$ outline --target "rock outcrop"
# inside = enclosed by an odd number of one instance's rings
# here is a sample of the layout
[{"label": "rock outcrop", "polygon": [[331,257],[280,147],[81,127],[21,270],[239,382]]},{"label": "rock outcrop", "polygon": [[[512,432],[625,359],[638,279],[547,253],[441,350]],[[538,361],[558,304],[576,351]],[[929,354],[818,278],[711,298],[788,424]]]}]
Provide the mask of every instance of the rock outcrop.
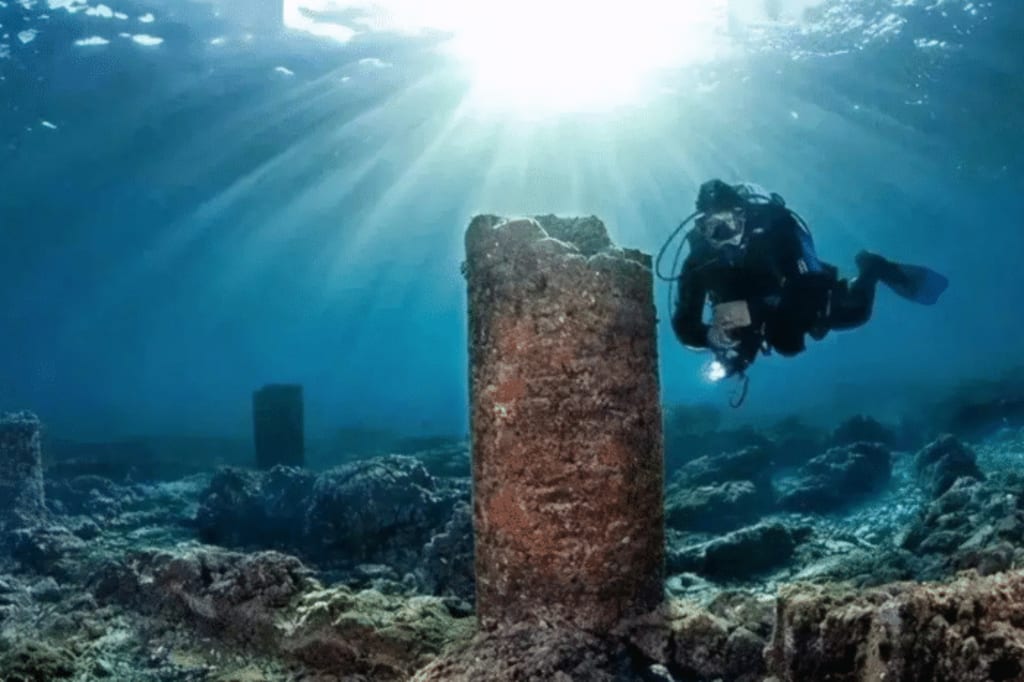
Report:
[{"label": "rock outcrop", "polygon": [[878,491],[888,483],[891,475],[891,455],[886,447],[877,443],[858,443],[851,445],[833,448],[824,454],[812,459],[800,469],[796,479],[779,484],[778,504],[781,508],[796,511],[822,512],[838,509]]},{"label": "rock outcrop", "polygon": [[978,467],[976,454],[952,435],[945,435],[918,452],[915,458],[915,466],[919,476],[933,498],[943,494],[961,477],[980,479],[985,478]]},{"label": "rock outcrop", "polygon": [[982,579],[966,577],[946,585],[904,583],[861,592],[827,587],[793,586],[784,589],[778,600],[774,634],[766,654],[769,672],[780,682],[827,680],[834,682],[861,682],[865,680],[899,680],[905,682],[986,682],[1015,681],[1024,678],[1024,573],[1014,572]]}]

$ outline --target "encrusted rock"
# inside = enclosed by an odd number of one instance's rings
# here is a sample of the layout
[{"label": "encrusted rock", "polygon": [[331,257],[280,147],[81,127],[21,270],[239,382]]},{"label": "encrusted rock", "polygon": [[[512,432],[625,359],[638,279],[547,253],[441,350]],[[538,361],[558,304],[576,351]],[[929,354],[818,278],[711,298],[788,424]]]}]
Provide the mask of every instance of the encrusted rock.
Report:
[{"label": "encrusted rock", "polygon": [[945,435],[918,452],[915,458],[915,467],[933,498],[945,493],[961,476],[979,479],[985,478],[978,467],[975,453],[952,435]]},{"label": "encrusted rock", "polygon": [[331,469],[319,475],[313,487],[307,511],[306,528],[307,540],[312,556],[358,558],[359,562],[412,563],[417,559],[423,546],[449,518],[455,502],[445,490],[441,489],[422,463],[411,457],[390,455]]},{"label": "encrusted rock", "polygon": [[428,593],[436,595],[451,595],[470,602],[475,599],[473,564],[474,551],[473,546],[472,510],[468,503],[461,503],[456,506],[451,518],[442,531],[436,534],[424,547],[421,561],[417,573],[422,584]]},{"label": "encrusted rock", "polygon": [[475,624],[472,618],[455,618],[441,600],[431,597],[396,598],[369,591],[354,593],[342,587],[310,592],[304,595],[295,612],[295,621],[289,627],[283,643],[283,651],[313,668],[351,674],[356,673],[372,675],[374,680],[406,681],[418,669],[427,665],[452,643],[467,640],[472,636]]},{"label": "encrusted rock", "polygon": [[834,448],[824,454],[814,458],[801,468],[797,479],[779,484],[778,504],[783,508],[798,511],[831,511],[878,491],[888,483],[891,475],[891,456],[888,448],[876,443],[857,443],[853,445]]},{"label": "encrusted rock", "polygon": [[960,478],[943,494],[933,501],[907,531],[902,542],[902,546],[927,560],[928,564],[922,571],[922,578],[936,579],[944,577],[953,571],[974,568],[985,574],[1005,570],[1024,561],[1024,552],[1020,548],[1024,540],[1024,477],[1016,473],[992,474],[984,480],[967,477]]},{"label": "encrusted rock", "polygon": [[0,415],[0,531],[41,523],[45,517],[44,488],[41,449],[41,423],[34,414],[27,412]]},{"label": "encrusted rock", "polygon": [[727,483],[689,488],[671,487],[667,493],[666,506],[666,523],[671,527],[684,530],[715,532],[730,530],[755,520],[771,505],[770,491],[758,490],[751,481],[733,481]]},{"label": "encrusted rock", "polygon": [[100,602],[116,601],[141,611],[173,620],[187,622],[204,633],[242,646],[273,647],[280,645],[285,611],[302,592],[315,586],[308,571],[298,559],[275,552],[266,552],[244,555],[211,548],[183,546],[174,552],[141,551],[130,555],[125,561],[109,565],[93,579],[93,591]]},{"label": "encrusted rock", "polygon": [[230,650],[255,653],[262,657],[279,657],[347,679],[369,679],[391,682],[406,681],[413,672],[433,660],[450,644],[470,638],[474,625],[473,618],[454,616],[446,601],[433,597],[400,597],[383,595],[371,590],[354,592],[344,587],[324,589],[298,559],[272,551],[246,555],[209,547],[183,545],[171,551],[139,551],[105,567],[92,581],[92,589],[101,604],[119,604],[201,635]]},{"label": "encrusted rock", "polygon": [[671,572],[694,572],[716,579],[744,579],[783,565],[791,558],[797,545],[808,537],[808,531],[804,529],[793,530],[781,523],[774,522],[761,524],[738,530],[706,543],[668,552],[668,567]]},{"label": "encrusted rock", "polygon": [[662,429],[657,366],[656,325],[650,258],[638,252],[612,248],[600,222],[545,218],[505,221],[492,216],[475,217],[466,234],[470,356],[477,599],[478,615],[484,628],[538,619],[562,620],[597,630],[608,628],[623,617],[655,608],[661,600],[664,534]]},{"label": "encrusted rock", "polygon": [[966,577],[946,585],[904,583],[861,592],[833,588],[798,585],[783,589],[778,600],[775,630],[767,654],[769,671],[781,682],[828,680],[835,682],[861,682],[865,680],[899,680],[905,682],[969,682],[1016,681],[1024,678],[1024,574],[1013,572],[987,578]]},{"label": "encrusted rock", "polygon": [[418,565],[421,548],[446,524],[457,501],[469,496],[465,488],[450,480],[442,486],[415,457],[391,455],[347,464],[316,475],[298,468],[276,467],[268,472],[233,469],[220,469],[202,494],[196,524],[201,540],[229,546],[272,548],[299,553],[306,559],[331,566],[350,567],[363,563],[388,563],[405,573]]},{"label": "encrusted rock", "polygon": [[897,439],[895,431],[869,416],[863,415],[857,415],[848,419],[835,429],[829,439],[829,444],[834,447],[844,446],[864,442],[881,443],[892,448]]},{"label": "encrusted rock", "polygon": [[72,678],[76,672],[76,659],[74,654],[66,648],[56,647],[29,639],[17,641],[8,651],[0,653],[0,675],[5,682],[46,682]]}]

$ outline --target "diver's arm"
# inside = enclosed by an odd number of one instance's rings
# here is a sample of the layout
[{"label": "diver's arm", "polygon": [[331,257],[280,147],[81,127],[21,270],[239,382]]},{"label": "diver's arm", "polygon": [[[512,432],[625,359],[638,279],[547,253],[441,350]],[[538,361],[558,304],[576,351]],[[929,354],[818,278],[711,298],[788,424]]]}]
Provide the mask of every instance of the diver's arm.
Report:
[{"label": "diver's arm", "polygon": [[688,258],[684,265],[680,276],[678,290],[678,297],[672,319],[672,327],[677,337],[682,344],[693,349],[703,349],[708,347],[707,335],[708,327],[703,321],[703,312],[707,291],[701,281],[696,268],[692,259]]}]

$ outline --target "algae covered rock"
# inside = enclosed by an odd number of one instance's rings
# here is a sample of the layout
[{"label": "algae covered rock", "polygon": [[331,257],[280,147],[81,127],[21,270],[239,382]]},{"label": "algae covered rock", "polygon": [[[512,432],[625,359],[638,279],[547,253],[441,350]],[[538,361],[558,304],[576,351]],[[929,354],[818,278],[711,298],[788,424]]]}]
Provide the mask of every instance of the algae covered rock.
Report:
[{"label": "algae covered rock", "polygon": [[668,555],[668,568],[670,572],[693,572],[717,580],[733,580],[746,579],[769,570],[783,566],[791,559],[798,544],[807,538],[808,529],[791,529],[782,522],[764,523],[734,531],[709,542],[670,551]]},{"label": "algae covered rock", "polygon": [[677,529],[708,532],[727,531],[755,520],[770,506],[770,494],[760,490],[750,481],[732,481],[726,483],[689,488],[671,487],[667,493],[666,506],[666,524]]},{"label": "algae covered rock", "polygon": [[102,605],[116,604],[217,642],[220,647],[298,662],[312,669],[353,676],[364,675],[376,680],[403,680],[441,653],[451,642],[470,637],[475,622],[462,613],[454,614],[445,601],[435,597],[405,597],[384,595],[372,590],[355,592],[343,587],[325,589],[297,558],[274,552],[242,554],[211,547],[183,545],[171,551],[143,551],[131,553],[124,560],[111,563],[93,577],[91,590]]},{"label": "algae covered rock", "polygon": [[978,479],[985,478],[978,467],[975,453],[952,435],[945,435],[919,451],[915,458],[915,468],[932,497],[937,497],[946,492],[959,478],[966,477]]},{"label": "algae covered rock", "polygon": [[824,454],[812,459],[801,468],[796,478],[779,484],[778,506],[788,510],[821,512],[834,510],[880,490],[889,482],[891,474],[891,454],[884,445],[863,442],[831,449]]},{"label": "algae covered rock", "polygon": [[47,682],[72,678],[76,673],[76,659],[73,653],[64,647],[56,647],[46,643],[25,639],[17,642],[6,651],[0,651],[0,678],[6,682]]},{"label": "algae covered rock", "polygon": [[928,564],[921,577],[931,579],[944,577],[953,571],[974,568],[985,574],[1006,570],[1019,563],[1024,557],[1020,548],[1024,540],[1024,477],[1014,472],[994,474],[983,480],[962,476],[943,494],[931,502],[907,530],[902,541],[902,547],[923,558]]},{"label": "algae covered rock", "polygon": [[468,491],[451,481],[438,482],[417,458],[399,455],[389,455],[339,466],[317,474],[300,469],[278,466],[266,472],[227,468],[217,472],[201,496],[195,524],[201,540],[231,547],[268,548],[297,553],[308,560],[332,566],[354,566],[365,563],[389,563],[402,573],[413,571],[423,546],[445,527],[458,500],[468,496]]},{"label": "algae covered rock", "polygon": [[372,591],[352,592],[342,587],[305,593],[295,611],[295,619],[289,627],[282,645],[284,652],[315,669],[367,674],[378,680],[404,680],[437,657],[450,644],[471,638],[475,625],[473,618],[455,618],[442,600],[432,597],[395,598]]},{"label": "algae covered rock", "polygon": [[1019,571],[986,578],[969,576],[945,585],[905,583],[859,592],[847,589],[798,585],[785,588],[778,599],[775,630],[767,654],[769,672],[782,682],[806,680],[831,680],[835,682],[859,682],[863,680],[900,680],[906,682],[982,682],[1020,680],[1024,674],[1024,578]]},{"label": "algae covered rock", "polygon": [[862,442],[873,443],[880,443],[891,447],[897,442],[897,435],[894,430],[871,417],[866,415],[856,415],[846,420],[833,431],[829,438],[829,445],[833,447],[847,446]]}]

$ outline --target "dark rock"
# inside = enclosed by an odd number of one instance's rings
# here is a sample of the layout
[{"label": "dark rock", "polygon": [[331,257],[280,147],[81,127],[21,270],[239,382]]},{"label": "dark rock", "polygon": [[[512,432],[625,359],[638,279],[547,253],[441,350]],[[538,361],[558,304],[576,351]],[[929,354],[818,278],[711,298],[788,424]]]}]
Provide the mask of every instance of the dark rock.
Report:
[{"label": "dark rock", "polygon": [[771,499],[770,490],[758,490],[751,481],[734,481],[727,483],[690,488],[671,487],[667,493],[666,506],[666,524],[681,530],[712,532],[728,531],[756,520],[770,505]]},{"label": "dark rock", "polygon": [[46,516],[41,449],[41,424],[34,414],[27,412],[0,415],[0,531],[43,523]]},{"label": "dark rock", "polygon": [[985,478],[977,466],[975,453],[952,435],[945,435],[918,452],[915,458],[915,468],[933,498],[942,495],[961,477],[980,479]]},{"label": "dark rock", "polygon": [[683,488],[689,488],[738,481],[751,481],[757,488],[769,481],[774,465],[770,451],[761,447],[751,447],[739,451],[701,457],[689,462],[680,468],[673,479],[673,485]]},{"label": "dark rock", "polygon": [[268,472],[232,469],[218,471],[201,497],[195,525],[202,540],[228,546],[278,549],[298,553],[304,558],[327,566],[352,567],[366,563],[390,564],[401,576],[415,568],[421,549],[448,520],[456,501],[468,496],[467,487],[449,479],[443,485],[433,478],[419,460],[410,456],[391,455],[338,466],[318,475],[293,467],[276,467]]},{"label": "dark rock", "polygon": [[421,562],[416,571],[426,593],[437,595],[453,595],[472,603],[475,595],[473,529],[472,510],[468,503],[458,503],[455,508],[450,519],[442,531],[433,536],[423,549]]},{"label": "dark rock", "polygon": [[62,647],[55,647],[49,644],[26,639],[18,641],[7,651],[0,655],[0,673],[4,682],[48,682],[52,680],[68,679],[74,677],[76,670],[76,657],[69,649]]},{"label": "dark rock", "polygon": [[280,643],[281,635],[276,614],[293,603],[302,592],[314,586],[309,572],[298,559],[275,552],[264,552],[246,555],[208,548],[185,548],[174,552],[145,551],[133,553],[123,561],[108,564],[91,579],[93,593],[100,603],[119,603],[145,613],[188,623],[207,635],[258,647],[274,647]]},{"label": "dark rock", "polygon": [[329,558],[333,555],[362,562],[392,563],[401,556],[402,563],[414,563],[423,545],[429,541],[433,533],[449,519],[455,501],[441,490],[422,464],[415,458],[397,455],[391,455],[328,470],[316,478],[306,516],[306,531],[309,550],[312,556]]},{"label": "dark rock", "polygon": [[776,465],[782,467],[797,466],[802,465],[825,449],[827,434],[806,424],[797,417],[788,417],[773,425],[769,430],[769,434],[774,444],[772,451]]},{"label": "dark rock", "polygon": [[823,512],[838,509],[867,495],[877,492],[887,484],[891,475],[891,454],[885,447],[876,443],[857,443],[853,445],[834,448],[810,461],[800,469],[797,477],[793,480],[778,483],[779,493],[777,502],[781,508],[797,511]]},{"label": "dark rock", "polygon": [[982,480],[962,476],[943,494],[931,502],[905,533],[901,544],[906,549],[927,560],[927,565],[921,570],[920,579],[941,579],[954,571],[974,568],[987,573],[1007,567],[1024,558],[1018,548],[1024,541],[1024,477],[1016,473],[999,473]]},{"label": "dark rock", "polygon": [[48,481],[46,487],[48,501],[55,511],[68,515],[86,515],[103,518],[112,518],[122,513],[127,505],[135,501],[131,488],[117,484],[109,479],[93,475],[84,475],[60,480]]},{"label": "dark rock", "polygon": [[776,452],[775,444],[759,430],[750,426],[733,429],[719,429],[723,415],[718,407],[707,405],[677,405],[666,408],[664,417],[665,459],[666,474],[672,477],[680,467],[696,459],[720,453],[736,452],[748,448],[759,448],[772,454]]},{"label": "dark rock", "polygon": [[217,472],[201,496],[195,525],[202,540],[228,546],[253,546],[282,549],[301,548],[306,534],[306,516],[315,480],[314,473],[292,467],[275,467],[267,473],[226,467]]},{"label": "dark rock", "polygon": [[833,431],[829,439],[829,445],[835,447],[851,445],[858,443],[881,443],[890,447],[897,441],[895,431],[867,415],[858,415],[848,419]]},{"label": "dark rock", "polygon": [[78,559],[86,547],[85,543],[65,527],[57,524],[48,525],[22,529],[9,533],[6,541],[12,558],[18,562],[23,569],[61,578],[67,578],[80,568]]},{"label": "dark rock", "polygon": [[735,531],[709,542],[679,550],[670,550],[668,556],[668,567],[670,572],[694,572],[717,580],[742,580],[784,565],[790,560],[798,544],[807,538],[806,529],[794,531],[782,523],[764,523]]}]

